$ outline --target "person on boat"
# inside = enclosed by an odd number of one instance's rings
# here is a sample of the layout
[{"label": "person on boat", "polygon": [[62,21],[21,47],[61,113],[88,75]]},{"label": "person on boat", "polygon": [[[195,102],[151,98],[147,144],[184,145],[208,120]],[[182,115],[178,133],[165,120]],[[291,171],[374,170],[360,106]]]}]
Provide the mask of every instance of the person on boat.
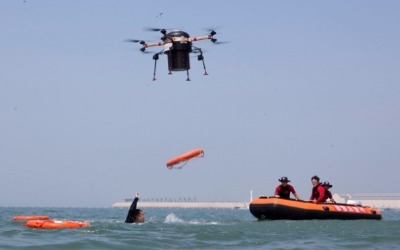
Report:
[{"label": "person on boat", "polygon": [[293,186],[287,183],[291,181],[286,177],[280,177],[282,178],[277,180],[281,182],[281,184],[276,187],[274,196],[277,197],[289,199],[290,197],[290,193],[292,193],[297,200],[301,200],[300,199]]},{"label": "person on boat", "polygon": [[334,198],[333,200],[332,193],[328,190],[333,186],[327,181],[326,181],[321,184],[324,188],[324,198],[322,202],[326,202],[329,198],[330,200],[330,202],[335,203]]},{"label": "person on boat", "polygon": [[325,194],[325,190],[323,186],[322,186],[320,182],[320,178],[318,176],[314,175],[315,176],[311,177],[312,188],[312,192],[310,197],[310,201],[312,201],[315,203],[319,203],[323,202]]},{"label": "person on boat", "polygon": [[137,208],[137,203],[139,199],[139,193],[137,193],[136,192],[135,197],[131,205],[126,218],[125,223],[143,223],[144,221],[144,214],[142,210],[138,209]]}]

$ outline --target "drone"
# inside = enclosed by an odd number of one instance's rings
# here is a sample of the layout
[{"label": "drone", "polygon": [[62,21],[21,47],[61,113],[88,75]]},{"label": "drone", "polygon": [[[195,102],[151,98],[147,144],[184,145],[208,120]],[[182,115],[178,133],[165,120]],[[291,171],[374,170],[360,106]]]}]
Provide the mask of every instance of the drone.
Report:
[{"label": "drone", "polygon": [[146,49],[152,47],[163,46],[163,49],[153,55],[154,64],[153,81],[157,80],[156,75],[157,60],[159,59],[159,55],[166,54],[168,58],[168,74],[172,74],[173,71],[187,71],[187,77],[186,81],[190,81],[189,75],[190,63],[190,53],[197,54],[197,59],[202,62],[204,70],[204,75],[208,75],[204,61],[204,57],[202,49],[193,45],[193,42],[204,40],[210,40],[214,44],[220,44],[213,36],[217,34],[214,30],[210,30],[210,34],[206,35],[194,37],[190,37],[188,33],[184,31],[178,30],[173,30],[168,33],[166,29],[150,28],[146,30],[153,31],[158,31],[162,34],[161,41],[148,43],[143,40],[129,39],[125,41],[130,42],[138,43],[142,45],[140,52],[147,53]]}]

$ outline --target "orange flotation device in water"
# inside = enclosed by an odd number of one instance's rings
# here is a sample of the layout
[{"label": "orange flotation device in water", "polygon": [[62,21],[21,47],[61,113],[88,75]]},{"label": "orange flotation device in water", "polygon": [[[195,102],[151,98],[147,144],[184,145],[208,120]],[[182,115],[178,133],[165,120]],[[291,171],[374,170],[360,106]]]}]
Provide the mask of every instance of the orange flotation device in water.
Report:
[{"label": "orange flotation device in water", "polygon": [[48,220],[49,218],[49,216],[47,215],[17,215],[13,217],[13,220]]},{"label": "orange flotation device in water", "polygon": [[82,222],[83,221],[77,221],[57,220],[28,220],[26,224],[26,226],[32,228],[51,229],[55,229],[68,228],[72,229],[73,228],[86,227],[90,226],[90,223],[86,221]]},{"label": "orange flotation device in water", "polygon": [[204,155],[204,151],[200,148],[198,149],[196,149],[183,154],[175,157],[167,161],[166,166],[171,169],[172,169],[174,165],[190,160],[192,158],[197,157],[201,157]]}]

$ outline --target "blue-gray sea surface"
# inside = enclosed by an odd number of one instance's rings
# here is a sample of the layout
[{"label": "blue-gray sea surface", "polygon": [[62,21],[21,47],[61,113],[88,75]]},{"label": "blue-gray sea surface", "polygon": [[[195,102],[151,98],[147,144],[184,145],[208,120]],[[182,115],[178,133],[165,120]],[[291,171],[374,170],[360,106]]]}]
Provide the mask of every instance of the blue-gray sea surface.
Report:
[{"label": "blue-gray sea surface", "polygon": [[[146,222],[142,224],[124,224],[127,208],[40,208],[18,207],[0,207],[1,214],[0,243],[0,249],[152,249],[400,249],[400,210],[382,210],[383,220],[320,220],[298,221],[283,220],[275,221],[259,221],[251,215],[248,210],[232,209],[203,209],[161,208],[145,209]],[[46,214],[55,219],[60,220],[64,219],[73,220],[89,221],[92,226],[84,228],[53,230],[26,228],[23,221],[13,221],[12,216],[17,215],[28,215],[30,214]]]}]

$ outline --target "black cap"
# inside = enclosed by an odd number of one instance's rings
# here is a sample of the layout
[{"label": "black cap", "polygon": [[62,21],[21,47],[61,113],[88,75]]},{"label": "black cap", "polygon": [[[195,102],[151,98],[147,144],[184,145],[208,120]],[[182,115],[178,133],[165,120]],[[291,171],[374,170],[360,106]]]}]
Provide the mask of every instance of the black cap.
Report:
[{"label": "black cap", "polygon": [[281,179],[278,179],[278,181],[283,182],[290,182],[290,179],[289,181],[287,177],[281,177]]},{"label": "black cap", "polygon": [[330,188],[333,186],[327,181],[324,182],[320,185],[324,186],[328,186]]}]

